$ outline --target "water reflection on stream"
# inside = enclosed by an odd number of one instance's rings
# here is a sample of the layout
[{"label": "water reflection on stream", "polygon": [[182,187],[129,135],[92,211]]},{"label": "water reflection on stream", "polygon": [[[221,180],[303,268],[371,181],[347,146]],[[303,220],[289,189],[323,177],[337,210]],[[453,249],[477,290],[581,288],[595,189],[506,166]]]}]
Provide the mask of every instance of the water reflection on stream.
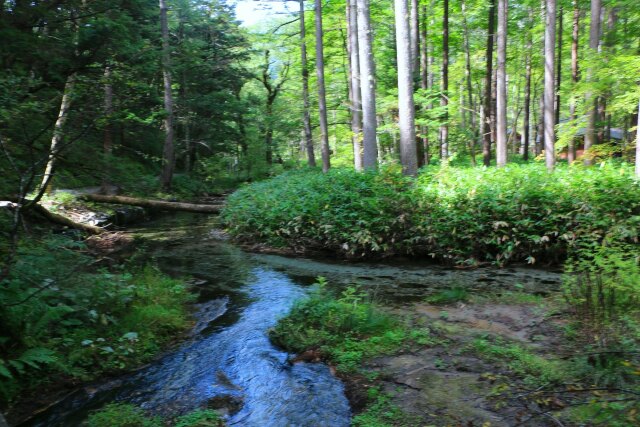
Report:
[{"label": "water reflection on stream", "polygon": [[242,426],[348,426],[350,419],[350,411],[342,383],[332,375],[326,365],[301,363],[292,365],[287,362],[288,354],[272,347],[266,333],[307,291],[305,286],[297,283],[283,272],[277,271],[217,238],[211,221],[205,217],[178,216],[164,218],[138,230],[148,251],[160,267],[171,275],[195,277],[201,295],[196,316],[196,324],[189,340],[146,368],[126,378],[79,391],[37,418],[30,425],[47,426],[78,426],[90,411],[113,401],[134,403],[153,414],[173,416],[208,406],[223,406],[239,409],[229,416],[228,424]]},{"label": "water reflection on stream", "polygon": [[419,300],[439,288],[463,287],[473,291],[501,292],[507,289],[544,293],[558,286],[560,277],[557,273],[523,268],[458,270],[415,263],[361,263],[333,262],[246,253],[225,241],[215,227],[215,216],[177,214],[165,216],[136,230],[145,253],[165,272],[174,276],[193,278],[200,296],[195,317],[196,323],[187,341],[147,367],[122,379],[82,389],[27,424],[37,426],[75,426],[81,424],[89,412],[113,401],[134,403],[152,413],[171,417],[204,407],[223,407],[232,409],[227,421],[230,425],[267,427],[294,426],[324,426],[339,427],[349,425],[351,414],[342,383],[332,375],[326,365],[300,363],[293,366],[286,362],[289,355],[271,346],[266,333],[308,290],[307,286],[316,276],[324,276],[336,287],[354,283],[368,287],[381,299],[392,302]]}]

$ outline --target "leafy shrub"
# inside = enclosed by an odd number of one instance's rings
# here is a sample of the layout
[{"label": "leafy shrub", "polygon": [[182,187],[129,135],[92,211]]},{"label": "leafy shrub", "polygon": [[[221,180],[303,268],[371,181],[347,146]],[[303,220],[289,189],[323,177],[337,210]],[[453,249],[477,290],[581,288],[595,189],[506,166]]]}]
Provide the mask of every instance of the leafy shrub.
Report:
[{"label": "leafy shrub", "polygon": [[424,344],[429,341],[428,332],[424,330],[411,331],[392,317],[382,312],[368,299],[367,295],[352,287],[346,288],[337,299],[321,285],[318,291],[308,298],[298,303],[286,317],[280,320],[276,327],[270,331],[270,338],[276,344],[291,352],[299,353],[309,350],[317,350],[326,358],[335,364],[340,371],[351,372],[358,369],[363,359],[377,355],[393,353],[411,340]]},{"label": "leafy shrub", "polygon": [[375,255],[411,254],[431,257],[447,263],[470,264],[488,261],[502,265],[511,262],[525,261],[531,264],[542,261],[560,263],[570,254],[608,242],[633,242],[637,238],[640,219],[640,183],[634,179],[632,170],[625,166],[605,165],[599,168],[559,167],[552,175],[540,164],[531,163],[524,165],[513,164],[501,169],[436,167],[428,167],[414,180],[402,177],[397,169],[389,168],[376,172],[358,173],[351,170],[335,169],[326,174],[313,171],[288,172],[270,180],[245,186],[230,197],[222,216],[230,232],[238,238],[298,249],[323,249],[346,257],[368,257]]},{"label": "leafy shrub", "polygon": [[41,239],[20,243],[16,257],[16,261],[8,278],[0,284],[0,403],[12,400],[20,391],[37,386],[46,378],[55,378],[61,375],[87,380],[104,373],[133,367],[147,360],[179,332],[188,326],[188,315],[186,307],[192,296],[181,282],[167,277],[154,268],[134,268],[132,272],[117,270],[96,270],[92,265],[93,259],[87,255],[84,244],[64,235],[48,235]]}]

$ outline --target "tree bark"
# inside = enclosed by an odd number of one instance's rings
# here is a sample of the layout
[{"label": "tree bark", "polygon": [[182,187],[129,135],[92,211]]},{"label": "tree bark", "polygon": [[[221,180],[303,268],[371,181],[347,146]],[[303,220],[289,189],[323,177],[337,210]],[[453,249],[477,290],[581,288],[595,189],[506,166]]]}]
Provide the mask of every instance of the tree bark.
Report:
[{"label": "tree bark", "polygon": [[72,99],[72,93],[75,86],[76,78],[76,74],[72,73],[67,79],[63,90],[63,94],[57,119],[55,123],[48,158],[40,188],[46,192],[50,192],[51,183],[56,164],[62,147],[62,141],[64,134],[64,127],[67,120]]},{"label": "tree bark", "polygon": [[111,186],[109,161],[112,154],[113,136],[111,121],[111,117],[113,114],[113,95],[112,74],[110,66],[108,64],[104,70],[104,107],[105,123],[103,133],[103,163],[102,192],[106,192],[110,184]]},{"label": "tree bark", "polygon": [[560,120],[561,100],[560,93],[562,78],[562,51],[563,15],[564,17],[562,5],[558,11],[557,50],[556,75],[556,88],[555,111],[555,121],[554,119],[555,126],[559,126]]},{"label": "tree bark", "polygon": [[395,0],[396,47],[398,70],[398,100],[399,112],[398,117],[400,136],[400,156],[403,174],[414,177],[417,173],[417,158],[415,128],[415,112],[413,96],[413,74],[412,70],[413,56],[411,41],[412,37],[409,22],[409,13],[406,0]]},{"label": "tree bark", "polygon": [[[421,89],[426,90],[429,88],[429,83],[428,79],[429,67],[427,40],[427,9],[424,4],[421,9],[421,14],[422,18],[419,37],[420,37],[420,85]],[[421,146],[422,156],[418,156],[418,167],[424,166],[429,164],[429,151],[428,128],[425,126],[421,126],[420,130],[421,136]]]},{"label": "tree bark", "polygon": [[636,177],[640,178],[640,101],[639,99],[638,110],[638,115],[636,131],[636,146],[635,171]]},{"label": "tree bark", "polygon": [[308,166],[315,167],[316,163],[314,149],[310,113],[309,88],[309,74],[307,62],[306,37],[305,16],[304,0],[299,0],[300,32],[301,67],[302,71],[302,85],[303,107],[303,118],[304,136],[308,162]]},{"label": "tree bark", "polygon": [[483,110],[484,108],[483,137],[483,161],[485,166],[489,166],[491,161],[491,134],[494,126],[491,121],[492,113],[492,88],[493,66],[494,35],[495,29],[495,0],[490,0],[489,9],[487,39],[486,56],[485,94]]},{"label": "tree bark", "polygon": [[465,58],[465,73],[466,87],[468,102],[468,107],[469,123],[473,132],[473,138],[470,144],[471,152],[470,152],[472,164],[474,167],[476,165],[475,152],[475,147],[477,134],[475,113],[476,113],[474,101],[471,74],[470,42],[469,30],[466,15],[466,4],[464,0],[461,2],[463,30]]},{"label": "tree bark", "polygon": [[357,10],[356,0],[347,0],[347,22],[349,65],[349,71],[351,123],[352,139],[354,158],[354,169],[360,172],[363,168],[362,149],[362,114],[360,76],[360,68],[358,54],[359,50],[358,41]]},{"label": "tree bark", "polygon": [[498,0],[498,18],[497,41],[497,79],[496,83],[497,93],[496,132],[496,163],[497,167],[502,167],[506,165],[507,161],[507,99],[506,76],[506,56],[507,34],[507,20],[508,0]]},{"label": "tree bark", "polygon": [[532,50],[532,42],[531,35],[527,34],[527,45],[526,49],[527,53],[525,68],[525,87],[524,108],[523,127],[522,156],[525,161],[529,161],[530,139],[530,123],[531,101],[531,80],[532,72],[531,74]]},{"label": "tree bark", "polygon": [[369,0],[357,0],[357,17],[360,77],[362,109],[363,129],[363,165],[364,169],[373,169],[377,168],[378,159],[377,138],[376,132],[377,126],[375,92],[375,68],[372,47],[372,33],[370,19]]},{"label": "tree bark", "polygon": [[166,0],[159,0],[162,47],[162,69],[164,85],[164,102],[165,116],[164,121],[165,139],[163,149],[163,161],[161,177],[161,184],[164,191],[170,191],[175,164],[174,139],[172,83],[168,24]]},{"label": "tree bark", "polygon": [[442,159],[447,159],[449,155],[448,138],[448,122],[449,118],[448,113],[448,91],[449,81],[448,82],[449,68],[449,0],[443,0],[443,43],[442,66],[442,90],[441,105],[445,110],[443,119],[443,123],[440,128],[441,146],[440,154]]},{"label": "tree bark", "polygon": [[[571,57],[571,68],[572,82],[574,87],[576,86],[579,80],[578,52],[579,44],[579,34],[580,12],[578,0],[573,0],[573,19]],[[567,159],[569,164],[573,163],[576,158],[576,153],[575,138],[573,137],[569,140],[568,147],[568,152]],[[572,96],[570,103],[570,119],[572,124],[574,124],[577,118],[576,111],[576,102]]]},{"label": "tree bark", "polygon": [[166,210],[181,211],[186,211],[204,213],[219,213],[222,208],[220,205],[212,205],[196,204],[145,199],[122,196],[110,195],[87,194],[82,196],[79,198],[99,203],[105,203],[129,205]]},{"label": "tree bark", "polygon": [[328,172],[330,165],[330,151],[328,137],[328,128],[327,113],[324,68],[323,39],[322,10],[322,0],[315,0],[315,33],[316,41],[315,45],[316,53],[316,69],[318,92],[319,114],[319,119],[321,134],[321,145],[322,167],[323,172]]},{"label": "tree bark", "polygon": [[[588,152],[596,142],[596,135],[595,131],[597,118],[597,100],[589,90],[585,97],[585,104],[588,108],[586,113],[588,120],[587,126],[584,139],[584,150],[585,154],[584,165],[592,165],[592,160]],[[591,0],[591,20],[589,42],[589,46],[593,55],[597,55],[600,39],[601,0]],[[588,69],[587,76],[588,83],[593,83],[593,69]]]},{"label": "tree bark", "polygon": [[410,52],[412,75],[412,81],[417,81],[419,76],[420,71],[419,42],[419,23],[418,0],[409,0],[410,4],[409,20],[410,26]]},{"label": "tree bark", "polygon": [[546,0],[545,52],[544,62],[545,66],[544,75],[544,139],[545,161],[546,166],[549,171],[553,171],[555,164],[555,110],[554,106],[555,98],[555,57],[556,15],[556,0]]}]

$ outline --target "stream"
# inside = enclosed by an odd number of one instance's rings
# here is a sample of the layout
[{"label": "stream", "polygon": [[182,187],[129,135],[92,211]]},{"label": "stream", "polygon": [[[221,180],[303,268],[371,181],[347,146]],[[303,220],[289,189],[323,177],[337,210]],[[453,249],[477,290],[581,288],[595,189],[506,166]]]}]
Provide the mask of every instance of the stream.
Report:
[{"label": "stream", "polygon": [[495,270],[491,269],[457,270],[413,264],[356,264],[290,258],[272,255],[250,254],[227,242],[216,227],[216,217],[188,214],[166,215],[133,230],[137,237],[136,245],[165,272],[175,277],[188,277],[200,296],[195,308],[195,324],[187,339],[146,367],[115,380],[90,385],[78,390],[22,425],[27,426],[80,426],[90,412],[112,402],[125,402],[137,405],[151,414],[172,417],[205,407],[222,409],[230,426],[346,426],[350,425],[351,411],[342,384],[325,364],[297,363],[292,365],[288,361],[290,355],[274,347],[266,334],[290,309],[296,300],[305,297],[316,276],[325,276],[335,286],[357,283],[370,287],[382,301],[407,301],[423,298],[427,290],[458,285],[483,290],[515,285],[519,288],[543,292],[546,285],[557,286],[557,274],[540,270],[522,269]]}]

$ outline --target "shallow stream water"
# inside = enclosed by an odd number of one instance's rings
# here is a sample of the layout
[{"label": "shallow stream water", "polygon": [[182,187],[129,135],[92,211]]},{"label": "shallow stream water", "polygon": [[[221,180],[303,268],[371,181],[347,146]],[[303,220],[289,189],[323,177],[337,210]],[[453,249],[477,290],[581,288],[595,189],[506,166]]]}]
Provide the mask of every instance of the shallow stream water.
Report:
[{"label": "shallow stream water", "polygon": [[84,387],[25,424],[31,426],[79,426],[89,412],[112,402],[128,402],[143,408],[150,413],[170,418],[203,407],[226,408],[228,425],[269,427],[290,426],[349,426],[351,414],[343,385],[324,364],[288,363],[290,355],[274,347],[266,334],[297,300],[304,297],[315,277],[324,275],[336,286],[357,283],[374,288],[381,299],[406,301],[422,297],[430,290],[444,287],[461,286],[484,289],[511,286],[544,291],[545,286],[557,286],[558,275],[544,271],[521,269],[460,271],[414,264],[353,264],[288,258],[279,256],[250,254],[227,242],[215,226],[215,217],[176,214],[153,221],[134,231],[139,238],[136,242],[161,269],[172,276],[189,278],[199,296],[195,314],[195,326],[185,341],[145,368],[119,379]]}]

